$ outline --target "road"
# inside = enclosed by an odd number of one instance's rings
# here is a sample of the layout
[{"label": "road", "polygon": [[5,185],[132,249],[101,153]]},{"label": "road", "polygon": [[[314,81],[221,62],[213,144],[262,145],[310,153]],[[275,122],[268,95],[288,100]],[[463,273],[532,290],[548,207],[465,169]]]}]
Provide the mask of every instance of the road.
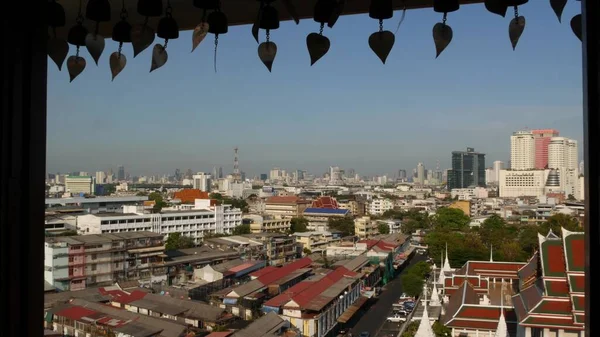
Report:
[{"label": "road", "polygon": [[403,292],[400,277],[409,267],[418,262],[426,260],[426,255],[416,254],[410,262],[399,275],[386,285],[379,296],[377,301],[370,307],[366,311],[363,315],[351,329],[352,335],[357,336],[364,331],[368,331],[371,336],[386,336],[395,331],[394,337],[400,329],[399,323],[390,323],[385,321],[391,312],[393,303],[397,302]]}]

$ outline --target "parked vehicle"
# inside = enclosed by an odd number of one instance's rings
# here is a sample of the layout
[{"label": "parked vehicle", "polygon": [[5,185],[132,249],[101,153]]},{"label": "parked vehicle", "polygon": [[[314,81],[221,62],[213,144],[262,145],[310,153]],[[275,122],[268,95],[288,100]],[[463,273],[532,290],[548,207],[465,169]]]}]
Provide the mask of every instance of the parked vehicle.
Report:
[{"label": "parked vehicle", "polygon": [[387,321],[391,322],[398,323],[406,321],[406,318],[399,315],[395,315],[387,318]]},{"label": "parked vehicle", "polygon": [[409,312],[408,311],[404,309],[400,309],[394,308],[392,312],[392,316],[393,315],[407,316]]},{"label": "parked vehicle", "polygon": [[360,337],[370,337],[370,333],[366,331],[364,331],[360,333],[359,336]]}]

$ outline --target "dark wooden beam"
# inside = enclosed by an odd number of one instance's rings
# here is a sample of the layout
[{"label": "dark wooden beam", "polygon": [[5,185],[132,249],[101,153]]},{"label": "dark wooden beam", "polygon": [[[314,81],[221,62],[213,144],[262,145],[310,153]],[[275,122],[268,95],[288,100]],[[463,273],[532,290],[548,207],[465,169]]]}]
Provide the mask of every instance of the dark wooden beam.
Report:
[{"label": "dark wooden beam", "polygon": [[[229,26],[245,25],[254,23],[259,7],[259,0],[222,0],[222,11],[227,15]],[[192,0],[171,0],[173,15],[177,22],[181,31],[193,30],[200,21],[202,14],[202,10],[194,7]],[[57,29],[57,35],[66,39],[69,28],[75,24],[75,19],[79,10],[79,0],[62,0],[58,2],[64,6],[66,13],[66,27]],[[111,1],[112,21],[100,24],[99,34],[110,39],[113,25],[120,20],[121,1]],[[300,19],[312,19],[316,0],[291,0]],[[368,13],[370,0],[346,0],[343,15]],[[431,8],[434,0],[392,0],[394,8],[399,11],[404,8],[405,4],[407,9]],[[138,0],[126,0],[125,4],[128,14],[128,22],[132,24],[142,24],[145,18],[139,15],[136,10]],[[281,0],[277,0],[272,5],[278,9],[281,21],[288,21],[292,19]],[[83,24],[91,33],[95,28],[95,23],[86,19]],[[484,0],[461,0],[461,4],[465,5],[478,3],[482,4]],[[148,25],[155,28],[160,18],[149,18]],[[398,21],[400,13],[396,12],[392,21]],[[85,16],[85,6],[87,2],[83,1],[83,13]],[[247,35],[251,38],[249,26]],[[162,3],[166,6],[166,0]]]}]

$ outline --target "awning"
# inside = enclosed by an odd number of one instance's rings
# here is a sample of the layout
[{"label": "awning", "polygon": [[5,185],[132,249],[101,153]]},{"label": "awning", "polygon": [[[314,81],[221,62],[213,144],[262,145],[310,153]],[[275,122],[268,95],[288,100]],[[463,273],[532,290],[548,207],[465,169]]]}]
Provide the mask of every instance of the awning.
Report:
[{"label": "awning", "polygon": [[344,312],[337,320],[337,322],[341,323],[345,323],[351,319],[354,315],[364,304],[368,299],[367,297],[361,296],[350,306]]}]

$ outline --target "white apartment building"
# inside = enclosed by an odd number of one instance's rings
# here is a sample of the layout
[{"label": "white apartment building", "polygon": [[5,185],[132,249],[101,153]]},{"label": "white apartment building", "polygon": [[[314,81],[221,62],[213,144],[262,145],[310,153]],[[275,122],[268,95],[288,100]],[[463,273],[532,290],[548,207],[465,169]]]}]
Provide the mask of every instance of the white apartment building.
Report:
[{"label": "white apartment building", "polygon": [[96,234],[147,231],[163,234],[166,238],[169,233],[179,232],[194,239],[195,243],[200,243],[206,234],[231,234],[234,228],[242,224],[242,210],[232,208],[228,205],[210,206],[210,200],[197,199],[193,208],[189,205],[183,205],[189,209],[171,210],[164,210],[159,213],[145,213],[142,206],[123,206],[123,213],[103,213],[78,216],[77,226],[79,234]]},{"label": "white apartment building", "polygon": [[192,176],[192,184],[194,189],[198,189],[204,192],[210,192],[211,188],[212,180],[210,175],[203,172],[198,172],[197,174]]},{"label": "white apartment building", "polygon": [[488,189],[481,187],[476,187],[472,188],[451,189],[451,197],[454,198],[458,197],[458,200],[470,200],[478,198],[488,198]]},{"label": "white apartment building", "polygon": [[511,137],[511,170],[530,170],[535,168],[535,139],[533,133],[529,131],[516,131]]},{"label": "white apartment building", "polygon": [[536,197],[545,196],[545,186],[550,170],[528,170],[524,171],[502,170],[500,171],[499,192],[499,197],[508,197],[513,198],[527,196]]},{"label": "white apartment building", "polygon": [[506,168],[504,162],[500,161],[494,161],[493,164],[493,170],[495,175],[493,180],[494,180],[495,183],[498,183],[500,180],[500,171]]},{"label": "white apartment building", "polygon": [[373,199],[369,201],[368,208],[368,214],[373,215],[382,215],[385,211],[390,210],[394,208],[394,204],[393,200],[385,198],[373,198]]},{"label": "white apartment building", "polygon": [[74,290],[80,290],[93,285],[111,285],[115,282],[123,280],[134,280],[145,279],[158,282],[166,280],[166,268],[161,264],[164,252],[163,237],[159,234],[144,231],[135,233],[72,236],[49,238],[45,240],[44,278],[46,282],[63,291]]},{"label": "white apartment building", "polygon": [[572,194],[576,199],[579,194],[578,149],[577,141],[563,137],[552,137],[548,146],[548,168],[557,170],[560,178],[560,187],[566,196]]},{"label": "white apartment building", "polygon": [[74,194],[94,194],[94,183],[92,177],[88,176],[67,176],[65,179],[65,191]]}]

